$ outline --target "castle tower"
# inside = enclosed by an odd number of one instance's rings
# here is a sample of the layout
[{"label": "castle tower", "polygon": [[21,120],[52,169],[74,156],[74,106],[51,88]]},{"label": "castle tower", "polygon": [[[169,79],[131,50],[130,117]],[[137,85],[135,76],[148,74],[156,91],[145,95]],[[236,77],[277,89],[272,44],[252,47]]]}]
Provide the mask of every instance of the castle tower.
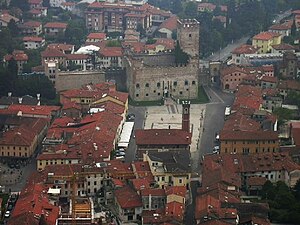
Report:
[{"label": "castle tower", "polygon": [[190,101],[183,101],[182,104],[182,130],[189,132],[190,132]]},{"label": "castle tower", "polygon": [[199,48],[200,28],[200,23],[195,19],[185,19],[183,20],[177,20],[177,39],[179,42],[181,49],[192,57],[199,57],[199,53],[200,49]]}]

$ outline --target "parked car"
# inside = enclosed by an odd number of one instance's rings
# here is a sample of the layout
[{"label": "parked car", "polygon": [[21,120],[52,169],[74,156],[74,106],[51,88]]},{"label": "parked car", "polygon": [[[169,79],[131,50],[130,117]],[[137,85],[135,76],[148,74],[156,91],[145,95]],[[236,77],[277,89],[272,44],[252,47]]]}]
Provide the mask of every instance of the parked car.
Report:
[{"label": "parked car", "polygon": [[129,121],[133,121],[135,118],[135,114],[131,113],[127,115],[127,120]]},{"label": "parked car", "polygon": [[10,211],[6,211],[4,215],[5,218],[9,218],[10,216]]},{"label": "parked car", "polygon": [[127,155],[126,154],[125,152],[116,152],[116,157],[123,156]]}]

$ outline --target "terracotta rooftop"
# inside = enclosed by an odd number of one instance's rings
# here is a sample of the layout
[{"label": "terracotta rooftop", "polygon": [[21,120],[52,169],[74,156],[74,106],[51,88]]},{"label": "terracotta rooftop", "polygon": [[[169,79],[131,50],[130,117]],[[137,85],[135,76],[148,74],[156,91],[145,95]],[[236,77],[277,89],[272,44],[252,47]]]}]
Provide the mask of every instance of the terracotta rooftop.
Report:
[{"label": "terracotta rooftop", "polygon": [[42,25],[42,23],[38,21],[26,21],[28,22],[24,22],[23,25],[25,27],[29,27],[33,28],[38,27]]},{"label": "terracotta rooftop", "polygon": [[222,131],[220,134],[220,139],[221,141],[230,140],[238,140],[236,141],[243,140],[247,141],[254,140],[274,140],[274,141],[278,140],[278,133],[273,131],[264,131],[260,130],[254,131],[236,131],[222,130]]},{"label": "terracotta rooftop", "polygon": [[58,50],[63,52],[68,51],[72,52],[70,51],[72,51],[74,47],[75,46],[70,44],[56,43],[51,43],[53,44],[49,44],[47,47],[47,49],[53,49]]},{"label": "terracotta rooftop", "polygon": [[281,34],[270,32],[262,32],[258,34],[253,37],[253,39],[260,40],[269,40],[275,38],[273,37],[277,37],[281,36]]},{"label": "terracotta rooftop", "polygon": [[65,55],[67,60],[79,60],[88,59],[89,57],[88,55],[82,54],[67,54]]},{"label": "terracotta rooftop", "polygon": [[256,52],[260,49],[258,48],[257,48],[251,45],[247,45],[246,44],[242,45],[233,50],[232,54],[253,54],[258,53]]},{"label": "terracotta rooftop", "polygon": [[163,29],[164,28],[169,30],[172,31],[176,29],[177,29],[177,22],[178,18],[175,14],[174,16],[172,16],[166,20],[162,21],[164,22],[159,26],[159,29]]},{"label": "terracotta rooftop", "polygon": [[279,24],[275,24],[270,27],[269,30],[286,30],[291,29],[293,22],[291,19],[290,21],[284,22],[286,23]]},{"label": "terracotta rooftop", "polygon": [[118,204],[119,204],[122,209],[130,209],[140,207],[143,205],[140,197],[133,189],[128,186],[126,186],[119,189],[115,190],[115,197]]},{"label": "terracotta rooftop", "polygon": [[2,13],[0,16],[0,20],[4,21],[4,22],[8,23],[12,20],[14,20],[16,23],[19,22],[19,19],[7,13]]},{"label": "terracotta rooftop", "polygon": [[58,50],[54,49],[46,49],[45,51],[41,52],[41,56],[44,58],[59,57],[65,57],[65,54],[62,52]]},{"label": "terracotta rooftop", "polygon": [[106,47],[99,50],[100,55],[104,56],[105,57],[121,57],[123,55],[122,50],[122,48],[120,47]]},{"label": "terracotta rooftop", "polygon": [[136,144],[139,145],[190,145],[192,136],[191,133],[178,129],[151,129],[147,130],[137,130],[135,131],[136,137]]},{"label": "terracotta rooftop", "polygon": [[284,43],[277,45],[272,45],[272,48],[276,50],[294,50],[295,48],[291,45]]},{"label": "terracotta rooftop", "polygon": [[183,221],[184,213],[185,209],[185,205],[181,203],[174,201],[172,202],[170,202],[166,204],[166,210],[165,208],[166,214],[167,216],[171,216],[180,221]]},{"label": "terracotta rooftop", "polygon": [[98,39],[102,40],[106,38],[106,34],[104,33],[90,33],[87,37],[87,39]]},{"label": "terracotta rooftop", "polygon": [[267,180],[265,177],[250,177],[249,179],[248,177],[247,184],[249,186],[263,186]]},{"label": "terracotta rooftop", "polygon": [[284,170],[290,172],[295,170],[299,170],[300,166],[294,162],[288,153],[258,153],[260,154],[248,155],[237,154],[233,155],[229,154],[212,155],[208,155],[204,157],[203,166],[209,171],[217,170],[223,168],[229,173],[237,173],[240,177],[239,173],[249,173],[263,171],[279,171]]},{"label": "terracotta rooftop", "polygon": [[157,189],[151,188],[145,188],[147,189],[142,189],[141,192],[141,196],[150,196],[148,195],[155,196],[160,196],[165,197],[166,195],[165,191],[164,189],[160,189],[156,188]]},{"label": "terracotta rooftop", "polygon": [[[57,219],[59,215],[59,210],[58,206],[55,206],[50,203],[46,193],[45,195],[46,187],[41,184],[29,184],[22,190],[11,216],[9,224],[25,224],[24,221],[29,222],[28,224],[41,224],[38,218],[42,215],[44,215],[47,225],[55,225]],[[34,222],[38,220],[38,223]]]},{"label": "terracotta rooftop", "polygon": [[66,29],[67,27],[67,23],[53,22],[49,22],[45,24],[44,27],[45,28],[51,28]]},{"label": "terracotta rooftop", "polygon": [[27,36],[28,37],[23,37],[23,41],[25,42],[29,41],[27,42],[42,42],[44,39],[42,37],[34,36],[29,37]]}]

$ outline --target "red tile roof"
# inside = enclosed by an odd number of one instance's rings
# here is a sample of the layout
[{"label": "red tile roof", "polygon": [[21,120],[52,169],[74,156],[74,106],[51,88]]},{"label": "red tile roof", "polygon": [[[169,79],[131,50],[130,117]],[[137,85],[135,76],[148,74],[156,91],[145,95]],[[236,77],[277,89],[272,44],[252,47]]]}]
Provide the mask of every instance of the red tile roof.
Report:
[{"label": "red tile roof", "polygon": [[137,130],[135,131],[136,139],[136,144],[139,145],[187,145],[191,144],[191,133],[178,129],[150,129],[146,130]]},{"label": "red tile roof", "polygon": [[104,56],[105,57],[119,57],[123,56],[122,48],[120,47],[106,47],[99,50],[100,55]]},{"label": "red tile roof", "polygon": [[26,53],[24,51],[18,50],[14,50],[12,54],[5,55],[4,57],[5,61],[11,61],[9,60],[14,59],[16,61],[28,61],[28,57]]},{"label": "red tile roof", "polygon": [[256,176],[248,178],[247,183],[248,186],[263,186],[267,180],[265,177],[257,177]]},{"label": "red tile roof", "polygon": [[152,188],[148,188],[146,189],[142,189],[141,192],[141,196],[150,196],[148,195],[154,196],[158,196],[165,197],[166,195],[165,191],[164,189]]},{"label": "red tile roof", "polygon": [[33,36],[29,37],[23,37],[23,41],[25,42],[29,41],[27,42],[42,42],[44,39],[41,37],[36,36]]},{"label": "red tile roof", "polygon": [[106,38],[106,34],[104,33],[90,33],[87,37],[87,39],[98,39],[102,40]]},{"label": "red tile roof", "polygon": [[278,37],[282,35],[278,33],[268,32],[262,32],[258,34],[253,37],[253,39],[258,40],[265,40],[263,41],[273,39],[274,37]]},{"label": "red tile roof", "polygon": [[272,45],[272,48],[276,50],[295,50],[295,48],[291,45],[284,43],[277,45]]},{"label": "red tile roof", "polygon": [[293,22],[291,19],[290,21],[288,21],[282,24],[275,24],[270,27],[269,30],[287,30],[291,29]]},{"label": "red tile roof", "polygon": [[291,125],[291,133],[294,143],[296,146],[300,146],[300,122],[292,122]]},{"label": "red tile roof", "polygon": [[88,59],[89,57],[88,55],[82,54],[67,54],[65,55],[67,60],[79,60]]},{"label": "red tile roof", "polygon": [[46,49],[45,51],[41,52],[41,56],[44,58],[59,57],[65,57],[65,54],[62,52],[58,50],[54,49]]},{"label": "red tile roof", "polygon": [[2,13],[0,16],[0,20],[5,22],[8,23],[12,20],[16,21],[14,22],[19,22],[19,19],[13,16],[8,13]]},{"label": "red tile roof", "polygon": [[70,44],[56,43],[51,43],[53,44],[49,44],[47,47],[47,49],[53,49],[58,50],[63,52],[68,51],[72,51],[74,47],[75,46]]},{"label": "red tile roof", "polygon": [[170,202],[166,204],[166,214],[167,216],[171,216],[180,221],[184,221],[183,220],[185,208],[184,204],[177,202],[173,201],[175,202]]},{"label": "red tile roof", "polygon": [[4,145],[11,146],[11,145],[18,146],[24,146],[28,147],[32,145],[33,144],[36,137],[36,134],[32,132],[27,132],[29,131],[23,128],[13,128],[15,129],[11,129],[5,132],[0,140],[0,145]]},{"label": "red tile roof", "polygon": [[150,183],[148,179],[140,178],[136,178],[138,179],[131,179],[132,184],[135,190],[137,191],[142,190],[146,188],[150,188]]},{"label": "red tile roof", "polygon": [[25,27],[29,27],[34,28],[39,27],[43,24],[41,22],[37,21],[26,21],[28,22],[24,22],[23,26]]},{"label": "red tile roof", "polygon": [[50,117],[51,117],[52,112],[56,112],[60,110],[60,107],[58,106],[44,106],[46,105],[40,106],[24,105],[20,105],[14,104],[8,107],[8,111],[9,110],[13,112],[17,112],[21,111],[23,114],[36,115],[44,115]]},{"label": "red tile roof", "polygon": [[233,50],[232,54],[253,54],[258,53],[256,52],[260,49],[258,48],[257,48],[251,45],[247,45],[246,44],[242,45]]},{"label": "red tile roof", "polygon": [[187,193],[187,190],[185,186],[169,186],[167,187],[166,188],[166,195],[176,195],[181,197],[185,197]]},{"label": "red tile roof", "polygon": [[260,130],[254,131],[236,131],[222,130],[220,134],[220,139],[221,141],[232,140],[243,140],[247,141],[254,140],[274,140],[274,141],[278,140],[278,133],[274,131],[264,131]]},{"label": "red tile roof", "polygon": [[277,77],[263,76],[262,76],[260,80],[266,82],[273,83],[277,83],[278,81]]},{"label": "red tile roof", "polygon": [[250,108],[258,110],[261,106],[263,101],[262,98],[262,92],[261,88],[248,85],[239,85],[238,90],[236,94],[236,97],[233,104],[232,108],[233,110],[237,110],[241,108]]},{"label": "red tile roof", "polygon": [[169,30],[172,31],[176,29],[177,29],[177,22],[178,18],[175,14],[174,16],[172,16],[166,20],[164,21],[163,22],[159,27],[159,29],[160,29],[164,28]]},{"label": "red tile roof", "polygon": [[124,209],[129,209],[141,207],[143,205],[140,197],[133,189],[128,186],[126,186],[114,191],[114,194],[117,202],[123,210]]},{"label": "red tile roof", "polygon": [[23,214],[28,215],[23,217],[24,220],[30,222],[34,221],[31,214],[36,218],[44,214],[44,218],[46,221],[47,225],[55,225],[57,219],[59,215],[59,210],[58,206],[53,206],[55,205],[50,204],[47,194],[45,194],[47,189],[44,185],[40,184],[33,184],[35,185],[28,184],[22,191],[17,202],[13,211],[12,216],[10,220],[10,224],[20,224],[15,222],[19,221]]},{"label": "red tile roof", "polygon": [[155,43],[154,45],[162,45],[166,48],[164,49],[171,50],[175,49],[175,41],[173,39],[165,38],[158,38]]},{"label": "red tile roof", "polygon": [[226,170],[228,173],[233,174],[240,176],[240,173],[248,173],[266,171],[279,171],[283,170],[289,172],[300,169],[300,165],[294,162],[288,153],[257,153],[259,154],[247,155],[237,154],[233,155],[229,154],[211,155],[205,156],[203,163],[203,167],[209,171],[221,169]]},{"label": "red tile roof", "polygon": [[51,28],[66,29],[67,27],[67,23],[53,22],[49,22],[45,24],[44,27],[45,28]]},{"label": "red tile roof", "polygon": [[300,82],[293,80],[280,80],[278,84],[278,88],[280,89],[287,90],[291,90],[300,91]]},{"label": "red tile roof", "polygon": [[256,131],[261,129],[261,127],[260,123],[251,118],[251,116],[247,115],[243,115],[242,113],[239,112],[231,114],[225,122],[222,130],[225,131]]}]

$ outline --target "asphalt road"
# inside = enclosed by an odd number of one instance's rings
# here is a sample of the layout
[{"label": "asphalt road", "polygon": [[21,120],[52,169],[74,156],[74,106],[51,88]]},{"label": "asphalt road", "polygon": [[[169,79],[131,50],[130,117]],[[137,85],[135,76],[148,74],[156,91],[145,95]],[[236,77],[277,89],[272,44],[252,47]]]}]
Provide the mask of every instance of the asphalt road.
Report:
[{"label": "asphalt road", "polygon": [[[145,117],[146,107],[137,107],[131,106],[129,105],[128,113],[132,113],[135,114],[135,118],[134,122],[135,122],[134,126],[134,130],[138,129],[142,129],[144,125]],[[136,151],[136,147],[134,135],[135,132],[133,130],[131,137],[129,145],[127,151],[126,149],[125,162],[131,162],[135,160]]]},{"label": "asphalt road", "polygon": [[210,61],[224,61],[230,56],[232,51],[236,48],[243,44],[245,44],[250,37],[251,36],[246,36],[236,41],[231,44],[229,44],[224,48],[217,52],[213,53],[214,54],[210,56],[203,60]]},{"label": "asphalt road", "polygon": [[[234,99],[234,95],[229,93],[225,93],[220,90],[216,87],[204,87],[205,90],[210,99],[210,103],[206,104],[206,112],[204,118],[204,131],[202,134],[199,150],[192,156],[198,158],[191,161],[194,162],[200,162],[196,159],[200,159],[203,155],[212,153],[215,142],[215,133],[220,131],[222,129],[224,122],[224,117],[225,107],[228,105],[232,105]],[[191,184],[191,188],[192,202],[187,206],[185,218],[185,224],[191,225],[196,224],[194,219],[195,203],[196,198],[197,194],[198,182],[192,180]],[[201,167],[199,163],[196,165],[192,165],[193,172],[196,174],[201,174]]]},{"label": "asphalt road", "polygon": [[292,11],[292,9],[290,9],[286,11],[281,14],[279,14],[274,18],[273,23],[276,24],[281,22],[281,20],[283,20],[285,18],[289,17],[291,15]]}]

